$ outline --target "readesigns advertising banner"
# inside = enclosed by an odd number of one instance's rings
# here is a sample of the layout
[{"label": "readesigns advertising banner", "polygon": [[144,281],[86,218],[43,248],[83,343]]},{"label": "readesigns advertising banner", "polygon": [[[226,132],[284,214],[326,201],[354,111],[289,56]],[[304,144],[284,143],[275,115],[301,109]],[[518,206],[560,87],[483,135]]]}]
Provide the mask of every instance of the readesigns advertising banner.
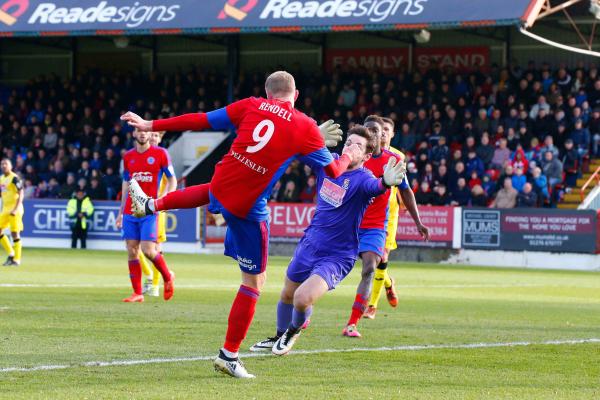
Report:
[{"label": "readesigns advertising banner", "polygon": [[0,0],[0,33],[15,35],[31,33],[61,35],[147,33],[207,33],[285,31],[335,31],[350,27],[354,30],[379,29],[413,29],[457,26],[461,24],[483,26],[517,24],[531,12],[530,6],[534,0],[498,0],[472,1],[467,6],[463,0],[239,0]]}]

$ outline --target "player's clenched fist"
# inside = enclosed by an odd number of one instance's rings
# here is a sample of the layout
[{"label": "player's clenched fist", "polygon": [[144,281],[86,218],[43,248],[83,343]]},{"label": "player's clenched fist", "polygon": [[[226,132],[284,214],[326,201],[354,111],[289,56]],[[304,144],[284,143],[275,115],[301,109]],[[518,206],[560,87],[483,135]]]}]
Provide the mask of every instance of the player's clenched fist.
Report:
[{"label": "player's clenched fist", "polygon": [[141,131],[152,131],[152,121],[146,120],[136,114],[132,112],[128,112],[119,118],[126,122],[131,126]]}]

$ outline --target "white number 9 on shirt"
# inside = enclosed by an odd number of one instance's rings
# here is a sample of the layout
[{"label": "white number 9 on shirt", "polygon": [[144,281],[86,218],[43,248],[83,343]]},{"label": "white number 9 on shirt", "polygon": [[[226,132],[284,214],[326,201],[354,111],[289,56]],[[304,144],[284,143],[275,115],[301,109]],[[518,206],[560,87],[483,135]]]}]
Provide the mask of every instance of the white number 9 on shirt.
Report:
[{"label": "white number 9 on shirt", "polygon": [[[274,123],[271,120],[265,119],[258,124],[255,128],[253,132],[253,140],[258,144],[251,146],[247,147],[247,153],[255,153],[264,148],[268,143],[272,137],[275,129]],[[261,136],[261,133],[266,126],[266,131]]]}]

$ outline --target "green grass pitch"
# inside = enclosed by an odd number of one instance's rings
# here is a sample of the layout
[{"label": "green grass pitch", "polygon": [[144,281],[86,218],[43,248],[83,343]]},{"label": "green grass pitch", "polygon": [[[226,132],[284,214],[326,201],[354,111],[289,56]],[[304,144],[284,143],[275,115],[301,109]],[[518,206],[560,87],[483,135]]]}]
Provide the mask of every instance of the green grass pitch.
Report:
[{"label": "green grass pitch", "polygon": [[[222,256],[166,255],[167,261],[177,273],[176,290],[172,302],[149,297],[144,304],[122,304],[121,299],[130,294],[125,252],[110,252],[24,249],[24,265],[18,268],[0,268],[0,399],[8,399],[466,399],[496,398],[509,399],[600,399],[600,341],[571,344],[548,344],[543,342],[600,338],[600,274],[594,273],[477,268],[392,263],[390,271],[397,281],[401,301],[397,309],[391,309],[382,298],[377,319],[360,321],[361,339],[342,338],[341,331],[348,317],[359,275],[358,268],[334,291],[317,303],[310,328],[302,334],[294,350],[314,352],[280,357],[245,358],[246,367],[258,377],[252,381],[238,381],[213,372],[211,361],[186,358],[214,356],[222,344],[229,307],[239,284],[239,272],[231,260]],[[269,276],[244,348],[274,333],[275,308],[288,259],[274,256],[270,261]],[[140,365],[85,366],[90,362],[153,359],[157,362]],[[532,344],[506,347],[451,348],[455,345],[508,343],[527,342]],[[67,366],[63,369],[8,372],[7,368],[29,368],[49,365]],[[398,347],[394,350],[331,352],[331,349]],[[440,345],[436,348],[424,349],[412,346]],[[183,358],[177,362],[162,362],[171,358]]]}]

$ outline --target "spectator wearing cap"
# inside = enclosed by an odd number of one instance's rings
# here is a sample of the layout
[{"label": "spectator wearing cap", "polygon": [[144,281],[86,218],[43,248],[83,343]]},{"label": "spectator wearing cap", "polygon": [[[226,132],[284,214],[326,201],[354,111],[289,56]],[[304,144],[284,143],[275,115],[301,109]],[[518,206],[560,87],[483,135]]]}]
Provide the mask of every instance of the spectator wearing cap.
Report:
[{"label": "spectator wearing cap", "polygon": [[491,207],[508,209],[509,208],[513,208],[516,206],[518,193],[512,186],[512,180],[508,177],[503,180],[503,187],[497,192],[496,197],[492,203]]},{"label": "spectator wearing cap", "polygon": [[86,248],[86,243],[88,228],[88,220],[92,217],[94,210],[92,202],[83,188],[78,188],[75,195],[67,204],[67,215],[71,222],[71,228],[72,232],[71,239],[71,248],[77,248],[77,242],[80,241],[82,250]]},{"label": "spectator wearing cap", "polygon": [[524,208],[531,208],[537,206],[537,195],[534,190],[531,183],[528,182],[524,184],[522,191],[518,194],[517,199],[517,207]]},{"label": "spectator wearing cap", "polygon": [[548,179],[550,185],[553,187],[562,181],[562,177],[563,167],[562,163],[556,158],[554,156],[553,152],[547,151],[544,155],[544,157],[541,164],[542,170]]},{"label": "spectator wearing cap", "polygon": [[574,125],[574,129],[571,134],[570,138],[573,142],[575,148],[578,152],[580,156],[586,155],[589,151],[590,145],[590,133],[588,129],[583,127],[583,122],[581,119],[577,119]]}]

